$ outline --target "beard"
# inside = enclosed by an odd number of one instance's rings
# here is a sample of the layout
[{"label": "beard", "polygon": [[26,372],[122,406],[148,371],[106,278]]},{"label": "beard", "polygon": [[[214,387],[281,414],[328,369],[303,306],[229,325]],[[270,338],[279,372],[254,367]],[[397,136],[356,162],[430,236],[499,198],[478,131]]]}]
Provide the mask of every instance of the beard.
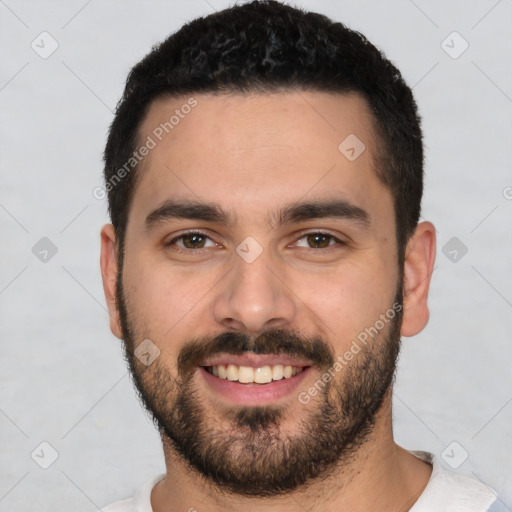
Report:
[{"label": "beard", "polygon": [[[226,332],[214,337],[192,339],[183,344],[177,359],[175,372],[158,357],[148,367],[141,363],[135,355],[136,342],[145,339],[137,334],[123,289],[121,269],[117,281],[117,301],[124,342],[124,354],[139,398],[162,437],[197,478],[226,492],[245,497],[272,497],[303,489],[333,472],[337,465],[348,464],[372,433],[377,415],[393,383],[400,346],[401,308],[377,334],[327,383],[320,380],[322,375],[334,366],[336,360],[330,345],[320,337],[308,337],[291,330],[271,329],[254,338],[240,332]],[[320,391],[294,423],[293,434],[282,429],[283,422],[291,419],[286,405],[242,406],[211,405],[202,400],[194,377],[202,360],[222,352],[237,355],[250,351],[259,354],[280,354],[310,360],[319,372]],[[400,278],[394,303],[402,305],[402,282]]]}]

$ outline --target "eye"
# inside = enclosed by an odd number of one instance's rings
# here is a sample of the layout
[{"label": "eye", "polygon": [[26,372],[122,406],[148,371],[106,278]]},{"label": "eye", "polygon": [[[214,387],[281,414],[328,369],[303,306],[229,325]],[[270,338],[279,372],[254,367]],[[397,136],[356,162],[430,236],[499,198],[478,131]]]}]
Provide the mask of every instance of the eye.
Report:
[{"label": "eye", "polygon": [[[344,243],[332,235],[326,233],[318,232],[313,233],[309,233],[299,239],[295,245],[298,247],[304,247],[318,249],[323,249],[337,244],[337,243],[341,244]],[[302,244],[299,242],[304,241]]]},{"label": "eye", "polygon": [[[178,247],[184,249],[202,249],[208,247],[212,247],[217,245],[209,237],[204,234],[200,232],[189,232],[181,235],[173,239],[164,245],[169,246],[175,245]],[[208,241],[210,242],[208,245]]]}]

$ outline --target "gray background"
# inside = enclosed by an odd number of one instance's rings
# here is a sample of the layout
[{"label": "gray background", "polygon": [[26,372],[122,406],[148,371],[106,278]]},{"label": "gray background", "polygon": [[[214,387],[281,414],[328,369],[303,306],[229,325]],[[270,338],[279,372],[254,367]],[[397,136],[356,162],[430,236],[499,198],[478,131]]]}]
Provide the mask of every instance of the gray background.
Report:
[{"label": "gray background", "polygon": [[[1,369],[0,378],[0,509],[8,511],[53,510],[93,511],[118,498],[130,496],[142,482],[165,469],[158,435],[139,406],[123,361],[120,342],[110,333],[99,272],[99,230],[108,221],[105,201],[95,199],[91,191],[102,183],[101,152],[128,70],[158,42],[192,18],[230,5],[222,0],[123,2],[92,0],[42,2],[0,0],[0,160],[1,164],[0,217],[2,244],[0,274]],[[512,510],[512,428],[511,341],[512,323],[511,221],[512,200],[511,145],[512,125],[512,4],[511,0],[445,1],[406,0],[381,2],[331,1],[300,1],[296,4],[328,15],[362,32],[395,62],[414,91],[423,118],[426,152],[426,186],[422,216],[434,222],[438,231],[437,261],[430,294],[431,322],[418,337],[404,339],[394,401],[395,437],[404,448],[434,451],[448,469],[452,466],[495,487],[504,510]],[[52,42],[42,31],[46,31],[59,43],[56,51],[44,60],[39,53],[50,51]],[[47,470],[39,466],[52,462],[52,449],[42,443],[46,440],[59,455]],[[52,241],[58,253],[49,252],[43,236]]]}]

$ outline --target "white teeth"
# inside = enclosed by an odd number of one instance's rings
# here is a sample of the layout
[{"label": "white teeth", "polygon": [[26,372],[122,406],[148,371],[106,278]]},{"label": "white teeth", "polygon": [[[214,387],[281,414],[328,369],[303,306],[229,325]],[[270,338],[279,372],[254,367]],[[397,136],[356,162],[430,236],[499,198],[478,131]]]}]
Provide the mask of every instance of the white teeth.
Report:
[{"label": "white teeth", "polygon": [[227,377],[226,369],[224,365],[219,365],[216,367],[212,367],[218,369],[218,377],[221,379],[226,379]]},{"label": "white teeth", "polygon": [[218,365],[210,367],[210,373],[221,379],[226,379],[230,381],[237,381],[241,383],[253,383],[264,384],[280,380],[284,378],[290,378],[302,372],[305,368],[301,367],[293,367],[290,365],[278,365],[270,366],[268,365],[256,368],[244,366],[238,366],[230,364],[228,365]]},{"label": "white teeth", "polygon": [[274,365],[272,369],[272,379],[275,380],[279,380],[283,379],[284,375],[284,369],[283,365]]},{"label": "white teeth", "polygon": [[227,379],[231,381],[236,381],[238,380],[239,374],[238,367],[234,365],[230,364],[227,367]]},{"label": "white teeth", "polygon": [[259,383],[268,383],[272,381],[272,368],[269,366],[264,366],[256,369],[255,368],[254,375],[254,382]]},{"label": "white teeth", "polygon": [[250,367],[240,366],[238,372],[238,381],[242,383],[249,383],[254,382],[254,373],[255,373],[252,367]]}]

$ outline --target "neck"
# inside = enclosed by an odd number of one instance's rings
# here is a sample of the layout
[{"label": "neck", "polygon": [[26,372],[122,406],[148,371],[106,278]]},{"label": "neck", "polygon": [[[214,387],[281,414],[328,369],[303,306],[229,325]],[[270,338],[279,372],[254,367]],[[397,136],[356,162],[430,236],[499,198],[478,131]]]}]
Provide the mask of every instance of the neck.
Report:
[{"label": "neck", "polygon": [[268,498],[246,497],[228,493],[214,485],[207,483],[181,459],[166,436],[162,436],[167,472],[166,477],[153,488],[151,501],[154,512],[170,512],[176,510],[211,512],[233,512],[241,510],[245,512],[281,512],[296,511],[298,502],[304,510],[327,512],[345,510],[361,512],[378,510],[383,511],[408,511],[422,493],[431,475],[431,466],[417,458],[396,444],[392,438],[391,389],[378,415],[372,432],[349,461],[338,464],[326,478],[312,483],[305,488],[280,496]]}]

